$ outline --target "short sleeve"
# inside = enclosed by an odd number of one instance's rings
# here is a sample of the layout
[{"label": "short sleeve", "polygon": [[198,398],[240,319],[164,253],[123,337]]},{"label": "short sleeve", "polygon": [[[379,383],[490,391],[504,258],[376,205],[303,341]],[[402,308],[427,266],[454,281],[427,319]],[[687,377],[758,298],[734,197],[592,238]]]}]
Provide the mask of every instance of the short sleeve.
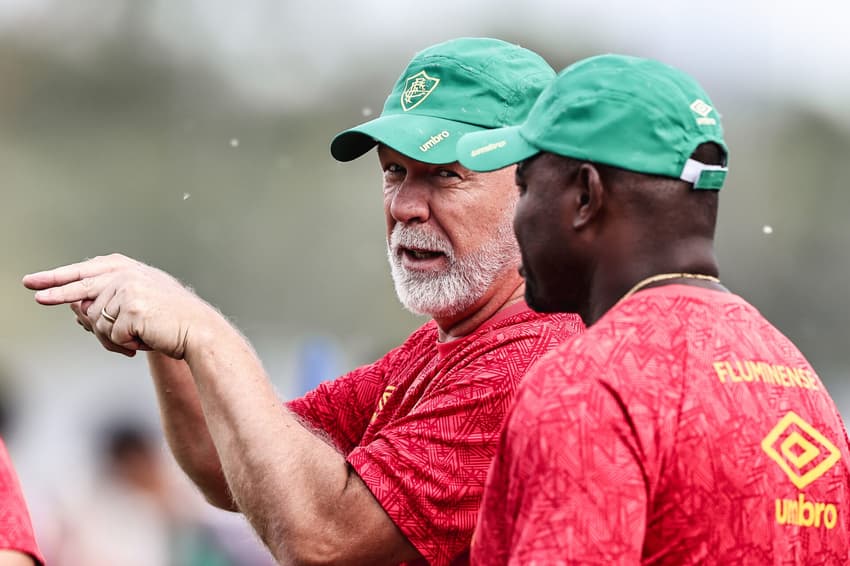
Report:
[{"label": "short sleeve", "polygon": [[500,440],[499,453],[494,460],[472,550],[473,564],[564,564],[631,565],[640,563],[646,522],[648,494],[639,443],[615,391],[598,382],[590,381],[548,389],[540,384],[539,375],[534,375],[523,387]]},{"label": "short sleeve", "polygon": [[0,549],[18,551],[32,556],[39,564],[43,564],[44,560],[40,553],[36,543],[29,514],[25,504],[19,482],[4,444],[0,439]]},{"label": "short sleeve", "polygon": [[371,442],[352,451],[348,460],[396,524],[431,565],[450,564],[468,548],[476,521],[487,470],[494,454],[499,431],[515,391],[517,379],[526,371],[522,364],[504,363],[510,348],[502,348],[480,355],[462,368],[455,369],[450,377],[441,376],[439,384],[431,383],[435,390],[426,392],[412,411],[383,428]]},{"label": "short sleeve", "polygon": [[351,451],[360,441],[374,411],[376,402],[385,386],[387,368],[390,364],[391,353],[372,364],[358,368],[332,381],[324,382],[303,397],[290,401],[285,405],[310,427],[321,432],[326,438],[330,439],[339,450],[345,454]]}]

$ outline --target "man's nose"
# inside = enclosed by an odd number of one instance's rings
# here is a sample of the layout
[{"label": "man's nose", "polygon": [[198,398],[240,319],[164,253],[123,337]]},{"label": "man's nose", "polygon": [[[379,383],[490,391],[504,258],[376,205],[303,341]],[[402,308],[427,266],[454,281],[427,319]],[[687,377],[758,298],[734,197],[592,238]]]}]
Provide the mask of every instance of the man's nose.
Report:
[{"label": "man's nose", "polygon": [[427,222],[430,216],[430,190],[424,183],[418,182],[414,179],[406,179],[392,195],[389,205],[390,213],[395,221],[404,223],[417,222],[422,223]]}]

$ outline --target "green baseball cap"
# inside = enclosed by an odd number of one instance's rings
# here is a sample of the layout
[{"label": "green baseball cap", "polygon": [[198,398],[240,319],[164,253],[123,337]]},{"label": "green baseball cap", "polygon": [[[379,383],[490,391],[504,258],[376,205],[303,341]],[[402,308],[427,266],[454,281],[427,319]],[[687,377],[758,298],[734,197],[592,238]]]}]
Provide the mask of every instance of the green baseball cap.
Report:
[{"label": "green baseball cap", "polygon": [[435,45],[416,54],[397,81],[384,106],[380,117],[342,132],[333,139],[330,148],[333,157],[340,161],[350,161],[366,153],[379,142],[411,158],[431,164],[442,164],[457,161],[456,142],[463,134],[520,123],[527,115],[538,95],[555,76],[555,72],[542,57],[527,49],[499,40],[487,38],[459,38]]},{"label": "green baseball cap", "polygon": [[467,168],[478,171],[491,171],[519,162],[543,151],[647,174],[659,175],[685,180],[699,189],[720,189],[725,179],[728,167],[703,164],[690,158],[695,149],[704,142],[715,142],[728,155],[719,116],[707,94],[693,78],[681,71],[657,61],[634,57],[608,54],[585,59],[565,68],[538,98],[524,123],[516,126],[466,135],[458,144],[459,161]]}]

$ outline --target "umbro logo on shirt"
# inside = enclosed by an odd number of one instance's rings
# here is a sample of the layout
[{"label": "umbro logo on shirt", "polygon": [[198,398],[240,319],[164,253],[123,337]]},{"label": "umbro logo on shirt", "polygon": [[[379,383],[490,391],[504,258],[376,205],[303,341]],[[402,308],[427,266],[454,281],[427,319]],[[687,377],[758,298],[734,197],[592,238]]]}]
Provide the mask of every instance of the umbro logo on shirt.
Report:
[{"label": "umbro logo on shirt", "polygon": [[[793,411],[789,411],[770,431],[761,443],[762,449],[783,470],[795,487],[802,490],[828,472],[840,460],[840,453],[837,447],[816,429]],[[824,526],[828,529],[835,527],[838,517],[838,508],[833,504],[806,500],[804,493],[800,493],[797,499],[776,499],[775,504],[776,521],[780,524],[814,527]]]}]

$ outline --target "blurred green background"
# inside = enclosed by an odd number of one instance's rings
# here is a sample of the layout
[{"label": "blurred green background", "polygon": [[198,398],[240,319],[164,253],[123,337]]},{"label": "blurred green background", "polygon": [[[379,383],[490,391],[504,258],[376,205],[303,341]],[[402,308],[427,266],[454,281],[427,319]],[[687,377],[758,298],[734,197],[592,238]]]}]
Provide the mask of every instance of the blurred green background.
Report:
[{"label": "blurred green background", "polygon": [[813,1],[802,4],[722,0],[709,3],[600,1],[454,2],[382,2],[139,0],[0,0],[0,167],[3,207],[0,289],[7,323],[0,327],[0,363],[13,418],[8,438],[28,496],[37,503],[57,487],[56,466],[62,466],[64,482],[91,469],[91,432],[112,415],[131,415],[155,423],[156,409],[143,360],[127,360],[106,352],[76,326],[67,308],[39,308],[20,284],[22,274],[117,250],[168,270],[229,315],[256,345],[283,397],[299,394],[311,378],[330,376],[380,355],[422,322],[398,306],[386,266],[379,169],[373,154],[347,164],[336,164],[326,149],[334,133],[378,114],[390,87],[415,51],[440,40],[467,35],[488,35],[522,44],[543,54],[557,70],[582,57],[605,51],[656,57],[690,72],[704,84],[722,114],[731,151],[731,176],[722,194],[717,243],[723,282],[755,304],[806,353],[846,414],[850,414],[846,325],[850,307],[844,296],[850,243],[847,161],[850,156],[850,75],[845,68],[850,48],[844,28],[850,9],[842,2]]}]

